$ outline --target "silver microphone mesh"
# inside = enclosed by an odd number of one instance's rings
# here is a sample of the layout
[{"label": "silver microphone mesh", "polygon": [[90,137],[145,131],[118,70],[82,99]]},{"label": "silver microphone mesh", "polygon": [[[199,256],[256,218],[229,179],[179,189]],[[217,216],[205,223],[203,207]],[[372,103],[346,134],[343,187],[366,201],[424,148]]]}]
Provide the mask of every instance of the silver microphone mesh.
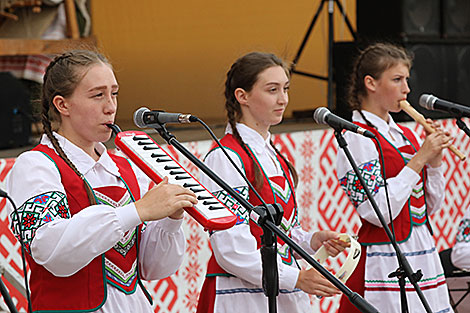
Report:
[{"label": "silver microphone mesh", "polygon": [[149,109],[145,107],[142,107],[140,108],[134,112],[133,118],[134,124],[140,128],[145,128],[147,127],[145,123],[144,124],[143,116],[145,112],[149,112],[150,111]]},{"label": "silver microphone mesh", "polygon": [[421,106],[429,110],[433,110],[434,108],[434,104],[437,99],[438,98],[430,94],[422,94],[420,97],[419,102],[420,106]]},{"label": "silver microphone mesh", "polygon": [[331,114],[331,113],[328,109],[324,107],[320,107],[320,108],[315,109],[313,116],[314,120],[319,124],[327,124],[325,120],[327,115]]}]

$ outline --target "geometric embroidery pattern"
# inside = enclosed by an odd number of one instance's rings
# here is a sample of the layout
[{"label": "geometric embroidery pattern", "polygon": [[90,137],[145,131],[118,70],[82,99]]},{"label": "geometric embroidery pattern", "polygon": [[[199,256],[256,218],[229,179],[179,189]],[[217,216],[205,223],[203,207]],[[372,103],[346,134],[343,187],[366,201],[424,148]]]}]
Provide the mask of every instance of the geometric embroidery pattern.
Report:
[{"label": "geometric embroidery pattern", "polygon": [[[400,288],[398,279],[388,278],[390,279],[376,280],[365,280],[365,289],[368,291],[392,291],[399,292]],[[421,279],[418,283],[421,288],[426,287],[426,289],[431,288],[437,288],[445,283],[445,278],[443,273],[437,275],[433,277],[429,277],[425,279]],[[410,291],[414,289],[413,285],[410,283],[409,278],[405,279],[406,286],[406,290]],[[450,312],[449,310],[444,312]]]},{"label": "geometric embroidery pattern", "polygon": [[427,220],[426,215],[426,205],[423,205],[423,206],[419,208],[411,205],[410,208],[412,220],[412,223],[416,225],[422,225]]},{"label": "geometric embroidery pattern", "polygon": [[125,234],[120,240],[121,241],[117,242],[113,248],[124,257],[125,257],[130,250],[134,245],[137,237],[135,234],[136,233],[136,229],[134,227],[134,229],[127,232]]},{"label": "geometric embroidery pattern", "polygon": [[460,223],[458,228],[458,232],[456,237],[456,241],[459,242],[470,242],[470,219],[463,219]]},{"label": "geometric embroidery pattern", "polygon": [[288,221],[285,217],[285,216],[282,217],[281,224],[281,228],[290,238],[290,235],[292,227],[297,225],[296,222],[298,222],[297,209],[294,209],[294,211],[290,216]]},{"label": "geometric embroidery pattern", "polygon": [[270,182],[273,192],[274,190],[275,195],[277,195],[283,202],[287,204],[289,201],[291,197],[292,192],[289,184],[285,181],[285,184],[284,188],[283,188],[272,180],[270,178]]},{"label": "geometric embroidery pattern", "polygon": [[[68,219],[71,217],[66,196],[64,193],[56,191],[51,191],[33,197],[27,200],[18,208],[18,212],[21,222],[21,230],[25,246],[30,254],[30,245],[39,227],[54,220],[64,219]],[[11,226],[12,231],[19,240],[20,225],[19,225],[16,213],[13,211],[10,216],[12,221]]]},{"label": "geometric embroidery pattern", "polygon": [[106,276],[111,278],[113,281],[117,281],[127,287],[129,287],[137,276],[137,260],[134,260],[133,264],[131,268],[128,272],[125,272],[113,263],[109,261],[109,260],[105,258],[105,260]]},{"label": "geometric embroidery pattern", "polygon": [[[356,208],[361,204],[367,200],[367,196],[358,178],[352,169],[351,171],[347,172],[344,177],[339,180],[339,183],[354,206]],[[364,179],[365,182],[372,195],[374,195],[378,192],[380,187],[384,185],[382,176],[381,175],[381,168],[380,164],[378,160],[372,160],[372,161],[364,163],[358,166],[360,173]]]},{"label": "geometric embroidery pattern", "polygon": [[427,221],[427,217],[426,204],[424,200],[425,193],[424,188],[423,180],[421,179],[412,189],[410,201],[410,207],[412,222],[415,225],[423,225]]},{"label": "geometric embroidery pattern", "polygon": [[125,192],[121,199],[120,198],[117,202],[105,194],[97,190],[94,190],[94,193],[97,199],[98,204],[102,204],[109,205],[113,207],[121,207],[126,205],[132,202],[132,199],[129,193],[130,192]]},{"label": "geometric embroidery pattern", "polygon": [[280,245],[278,241],[278,246],[277,251],[278,253],[281,257],[281,259],[284,264],[291,265],[293,261],[291,250],[291,248],[286,244]]},{"label": "geometric embroidery pattern", "polygon": [[[223,190],[212,193],[217,198],[224,204],[237,216],[237,220],[236,225],[241,224],[249,224],[249,213],[246,208],[241,205],[231,196]],[[248,186],[237,187],[233,188],[236,192],[240,194],[244,199],[248,199],[249,195],[248,190]]]},{"label": "geometric embroidery pattern", "polygon": [[[124,286],[129,287],[137,276],[137,258],[133,263],[132,267],[128,272],[124,272],[119,266],[115,264],[109,259],[105,257],[105,266],[106,276],[110,279]],[[125,189],[120,199],[113,199],[106,194],[106,188],[94,190],[95,197],[97,198],[97,203],[107,205],[114,207],[121,207],[130,203],[133,201],[129,192]],[[119,241],[112,248],[124,257],[125,257],[130,250],[135,246],[137,238],[136,229],[137,228],[127,231]]]},{"label": "geometric embroidery pattern", "polygon": [[417,199],[418,199],[425,194],[424,193],[423,183],[421,179],[418,183],[412,190],[411,196],[412,196]]}]

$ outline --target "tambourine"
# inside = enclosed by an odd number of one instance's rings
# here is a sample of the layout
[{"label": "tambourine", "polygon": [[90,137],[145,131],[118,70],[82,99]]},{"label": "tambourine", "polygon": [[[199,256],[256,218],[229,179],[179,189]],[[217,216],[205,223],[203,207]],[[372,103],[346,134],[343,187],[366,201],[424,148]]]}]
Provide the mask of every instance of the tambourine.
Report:
[{"label": "tambourine", "polygon": [[[343,241],[351,244],[349,248],[348,255],[346,261],[336,273],[335,276],[341,281],[342,281],[344,284],[354,271],[360,259],[361,253],[361,246],[352,236],[343,233],[339,235],[339,239]],[[314,255],[313,258],[319,262],[320,264],[325,262],[329,255],[325,247],[322,245],[317,251]]]}]

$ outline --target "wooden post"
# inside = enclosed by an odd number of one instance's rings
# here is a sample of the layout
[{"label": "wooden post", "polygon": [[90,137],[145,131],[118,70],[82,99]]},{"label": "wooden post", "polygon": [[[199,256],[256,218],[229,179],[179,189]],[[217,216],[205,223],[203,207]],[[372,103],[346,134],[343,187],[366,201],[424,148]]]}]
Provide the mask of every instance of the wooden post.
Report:
[{"label": "wooden post", "polygon": [[67,34],[69,38],[74,39],[79,39],[80,37],[77,20],[74,0],[64,0],[66,16],[67,26]]}]

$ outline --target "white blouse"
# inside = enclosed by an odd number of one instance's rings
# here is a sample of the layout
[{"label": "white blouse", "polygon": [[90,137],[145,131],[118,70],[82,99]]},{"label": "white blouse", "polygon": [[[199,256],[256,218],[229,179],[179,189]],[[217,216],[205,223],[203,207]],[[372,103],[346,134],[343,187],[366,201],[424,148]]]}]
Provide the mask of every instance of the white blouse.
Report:
[{"label": "white blouse", "polygon": [[[95,258],[109,250],[121,239],[126,232],[142,224],[133,202],[121,207],[114,208],[108,205],[100,204],[89,206],[68,219],[56,219],[39,227],[30,246],[33,259],[53,274],[59,277],[71,276],[91,262]],[[185,246],[184,234],[181,226],[182,220],[165,219],[149,222],[142,234],[139,250],[139,264],[143,280],[152,280],[164,278],[174,273],[182,263]],[[49,158],[39,151],[28,151],[18,157],[6,180],[7,191],[18,207],[33,197],[50,192],[65,193],[57,167]],[[125,187],[120,178],[119,169],[108,154],[104,145],[100,143],[96,145],[97,152],[101,155],[98,161],[93,160],[89,155],[62,136],[54,133],[66,154],[92,187],[115,186]],[[130,296],[107,284],[108,299],[98,312],[152,312],[151,306],[140,287]],[[150,181],[143,172],[133,165],[142,197],[148,191]],[[49,139],[44,134],[41,143],[53,148]],[[12,207],[8,206],[9,217],[11,222]]]},{"label": "white blouse", "polygon": [[[256,286],[262,287],[262,267],[260,251],[257,247],[256,238],[250,233],[249,223],[243,223],[226,230],[214,232],[210,237],[211,246],[218,264],[229,273]],[[281,166],[277,160],[275,151],[270,144],[270,133],[266,140],[258,133],[244,124],[238,123],[237,128],[244,142],[249,145],[268,177],[283,175]],[[220,149],[216,149],[207,156],[205,163],[210,168],[223,180],[228,184],[241,192],[246,198],[248,185],[232,166]],[[278,254],[279,288],[291,290],[295,287],[300,270],[295,266],[295,261],[291,267],[283,263]],[[314,254],[313,250],[310,246],[310,241],[313,233],[307,233],[298,226],[292,229],[292,239],[309,253]],[[213,193],[222,189],[204,174],[201,178],[201,183]],[[226,150],[237,166],[244,172],[242,163],[237,154],[230,150]],[[231,126],[227,125],[226,133],[232,133]],[[242,215],[247,218],[248,212]]]}]

